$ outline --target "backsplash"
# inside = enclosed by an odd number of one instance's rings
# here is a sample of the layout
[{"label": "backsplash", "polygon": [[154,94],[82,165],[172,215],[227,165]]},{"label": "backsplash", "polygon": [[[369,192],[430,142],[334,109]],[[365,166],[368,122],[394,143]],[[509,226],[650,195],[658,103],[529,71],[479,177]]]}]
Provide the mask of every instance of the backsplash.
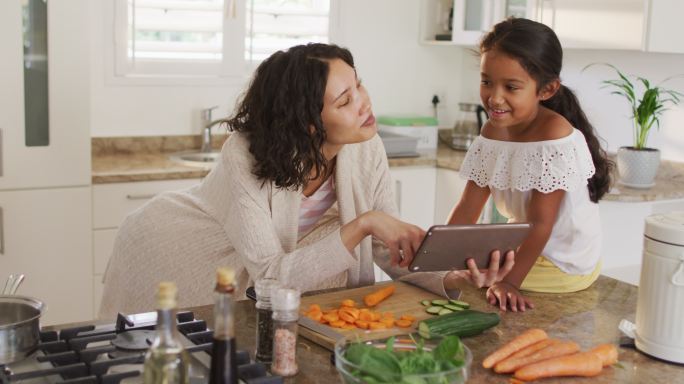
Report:
[{"label": "backsplash", "polygon": [[[175,136],[156,136],[134,137],[93,137],[91,140],[91,152],[93,157],[98,156],[130,154],[169,153],[199,149],[201,145],[201,137],[197,135],[179,135]],[[225,134],[212,135],[212,145],[214,149],[220,149],[223,143],[229,135]]]}]

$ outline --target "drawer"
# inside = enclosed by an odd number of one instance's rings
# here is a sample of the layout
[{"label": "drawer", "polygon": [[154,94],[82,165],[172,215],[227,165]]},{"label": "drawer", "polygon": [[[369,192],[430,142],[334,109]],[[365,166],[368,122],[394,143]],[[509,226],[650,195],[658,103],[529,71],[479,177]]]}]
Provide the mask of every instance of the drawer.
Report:
[{"label": "drawer", "polygon": [[93,274],[103,274],[105,270],[112,251],[115,238],[118,229],[114,228],[115,229],[99,229],[93,231]]},{"label": "drawer", "polygon": [[141,182],[124,183],[102,184],[93,185],[93,228],[96,229],[117,228],[128,214],[141,206],[153,197],[161,192],[185,189],[200,183],[200,179],[181,179],[179,180],[172,180]]}]

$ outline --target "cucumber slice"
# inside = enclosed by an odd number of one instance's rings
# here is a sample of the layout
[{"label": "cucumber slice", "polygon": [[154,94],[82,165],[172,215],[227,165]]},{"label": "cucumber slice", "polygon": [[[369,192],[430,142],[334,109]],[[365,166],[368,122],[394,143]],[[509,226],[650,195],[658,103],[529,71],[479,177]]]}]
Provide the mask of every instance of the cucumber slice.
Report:
[{"label": "cucumber slice", "polygon": [[449,309],[446,308],[442,308],[438,313],[438,315],[445,315],[451,313],[453,313],[453,311]]},{"label": "cucumber slice", "polygon": [[434,305],[445,306],[443,305],[449,304],[449,302],[448,300],[440,299],[435,299],[434,301],[433,299],[431,303]]},{"label": "cucumber slice", "polygon": [[438,314],[443,308],[444,307],[438,306],[431,306],[426,309],[427,314],[428,313],[433,314]]},{"label": "cucumber slice", "polygon": [[431,304],[430,300],[422,300],[421,303],[424,306],[430,306]]},{"label": "cucumber slice", "polygon": [[453,311],[461,311],[465,310],[465,309],[459,306],[451,304],[447,304],[442,307],[448,309],[449,309]]},{"label": "cucumber slice", "polygon": [[458,300],[452,300],[454,299],[448,301],[452,304],[460,307],[466,309],[470,308],[470,304],[466,302]]}]

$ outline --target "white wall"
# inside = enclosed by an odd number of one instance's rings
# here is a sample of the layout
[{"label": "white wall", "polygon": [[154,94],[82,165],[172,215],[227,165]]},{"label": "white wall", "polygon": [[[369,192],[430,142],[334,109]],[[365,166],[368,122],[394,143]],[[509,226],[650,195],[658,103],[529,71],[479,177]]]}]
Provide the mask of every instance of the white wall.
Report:
[{"label": "white wall", "polygon": [[[332,41],[350,48],[355,57],[359,73],[373,98],[375,115],[391,113],[409,113],[432,114],[431,96],[437,92],[442,99],[440,117],[448,126],[454,121],[453,112],[459,101],[453,96],[458,94],[461,49],[453,47],[426,47],[418,44],[420,1],[410,0],[338,0],[340,9],[339,19],[333,21],[338,27]],[[215,117],[228,115],[248,79],[237,80],[235,85],[192,86],[148,85],[129,85],[113,84],[108,78],[105,47],[109,43],[105,37],[105,28],[112,28],[105,23],[105,0],[99,0],[94,7],[91,25],[92,45],[92,137],[200,134],[199,110],[214,105],[220,105]]]},{"label": "white wall", "polygon": [[[633,145],[633,130],[630,118],[630,110],[625,99],[616,95],[611,95],[609,89],[601,89],[601,80],[616,78],[615,73],[608,67],[595,66],[583,72],[582,69],[588,64],[596,62],[610,63],[620,68],[623,73],[639,75],[655,83],[659,82],[670,76],[684,73],[684,54],[668,54],[622,51],[564,50],[564,64],[561,76],[563,83],[575,91],[586,114],[600,135],[607,143],[607,150],[614,152],[621,146]],[[666,112],[661,119],[661,130],[652,129],[647,146],[659,148],[664,159],[684,161],[684,105],[679,105]],[[477,98],[479,84],[479,70],[477,58],[463,57],[466,62],[463,66],[464,95]],[[684,77],[666,82],[663,86],[684,92]]]}]

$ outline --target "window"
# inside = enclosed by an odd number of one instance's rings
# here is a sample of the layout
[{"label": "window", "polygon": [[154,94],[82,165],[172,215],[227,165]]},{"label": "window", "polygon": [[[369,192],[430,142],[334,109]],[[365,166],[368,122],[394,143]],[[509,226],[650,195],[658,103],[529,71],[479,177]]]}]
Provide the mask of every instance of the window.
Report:
[{"label": "window", "polygon": [[251,18],[246,22],[245,59],[249,61],[261,61],[275,52],[296,45],[311,42],[327,43],[329,39],[329,24],[330,0],[247,0],[247,14]]},{"label": "window", "polygon": [[115,5],[114,16],[115,76],[172,77],[184,76],[201,77],[221,77],[243,75],[252,63],[260,61],[276,51],[294,45],[309,42],[328,42],[329,31],[330,0],[113,0]]}]

